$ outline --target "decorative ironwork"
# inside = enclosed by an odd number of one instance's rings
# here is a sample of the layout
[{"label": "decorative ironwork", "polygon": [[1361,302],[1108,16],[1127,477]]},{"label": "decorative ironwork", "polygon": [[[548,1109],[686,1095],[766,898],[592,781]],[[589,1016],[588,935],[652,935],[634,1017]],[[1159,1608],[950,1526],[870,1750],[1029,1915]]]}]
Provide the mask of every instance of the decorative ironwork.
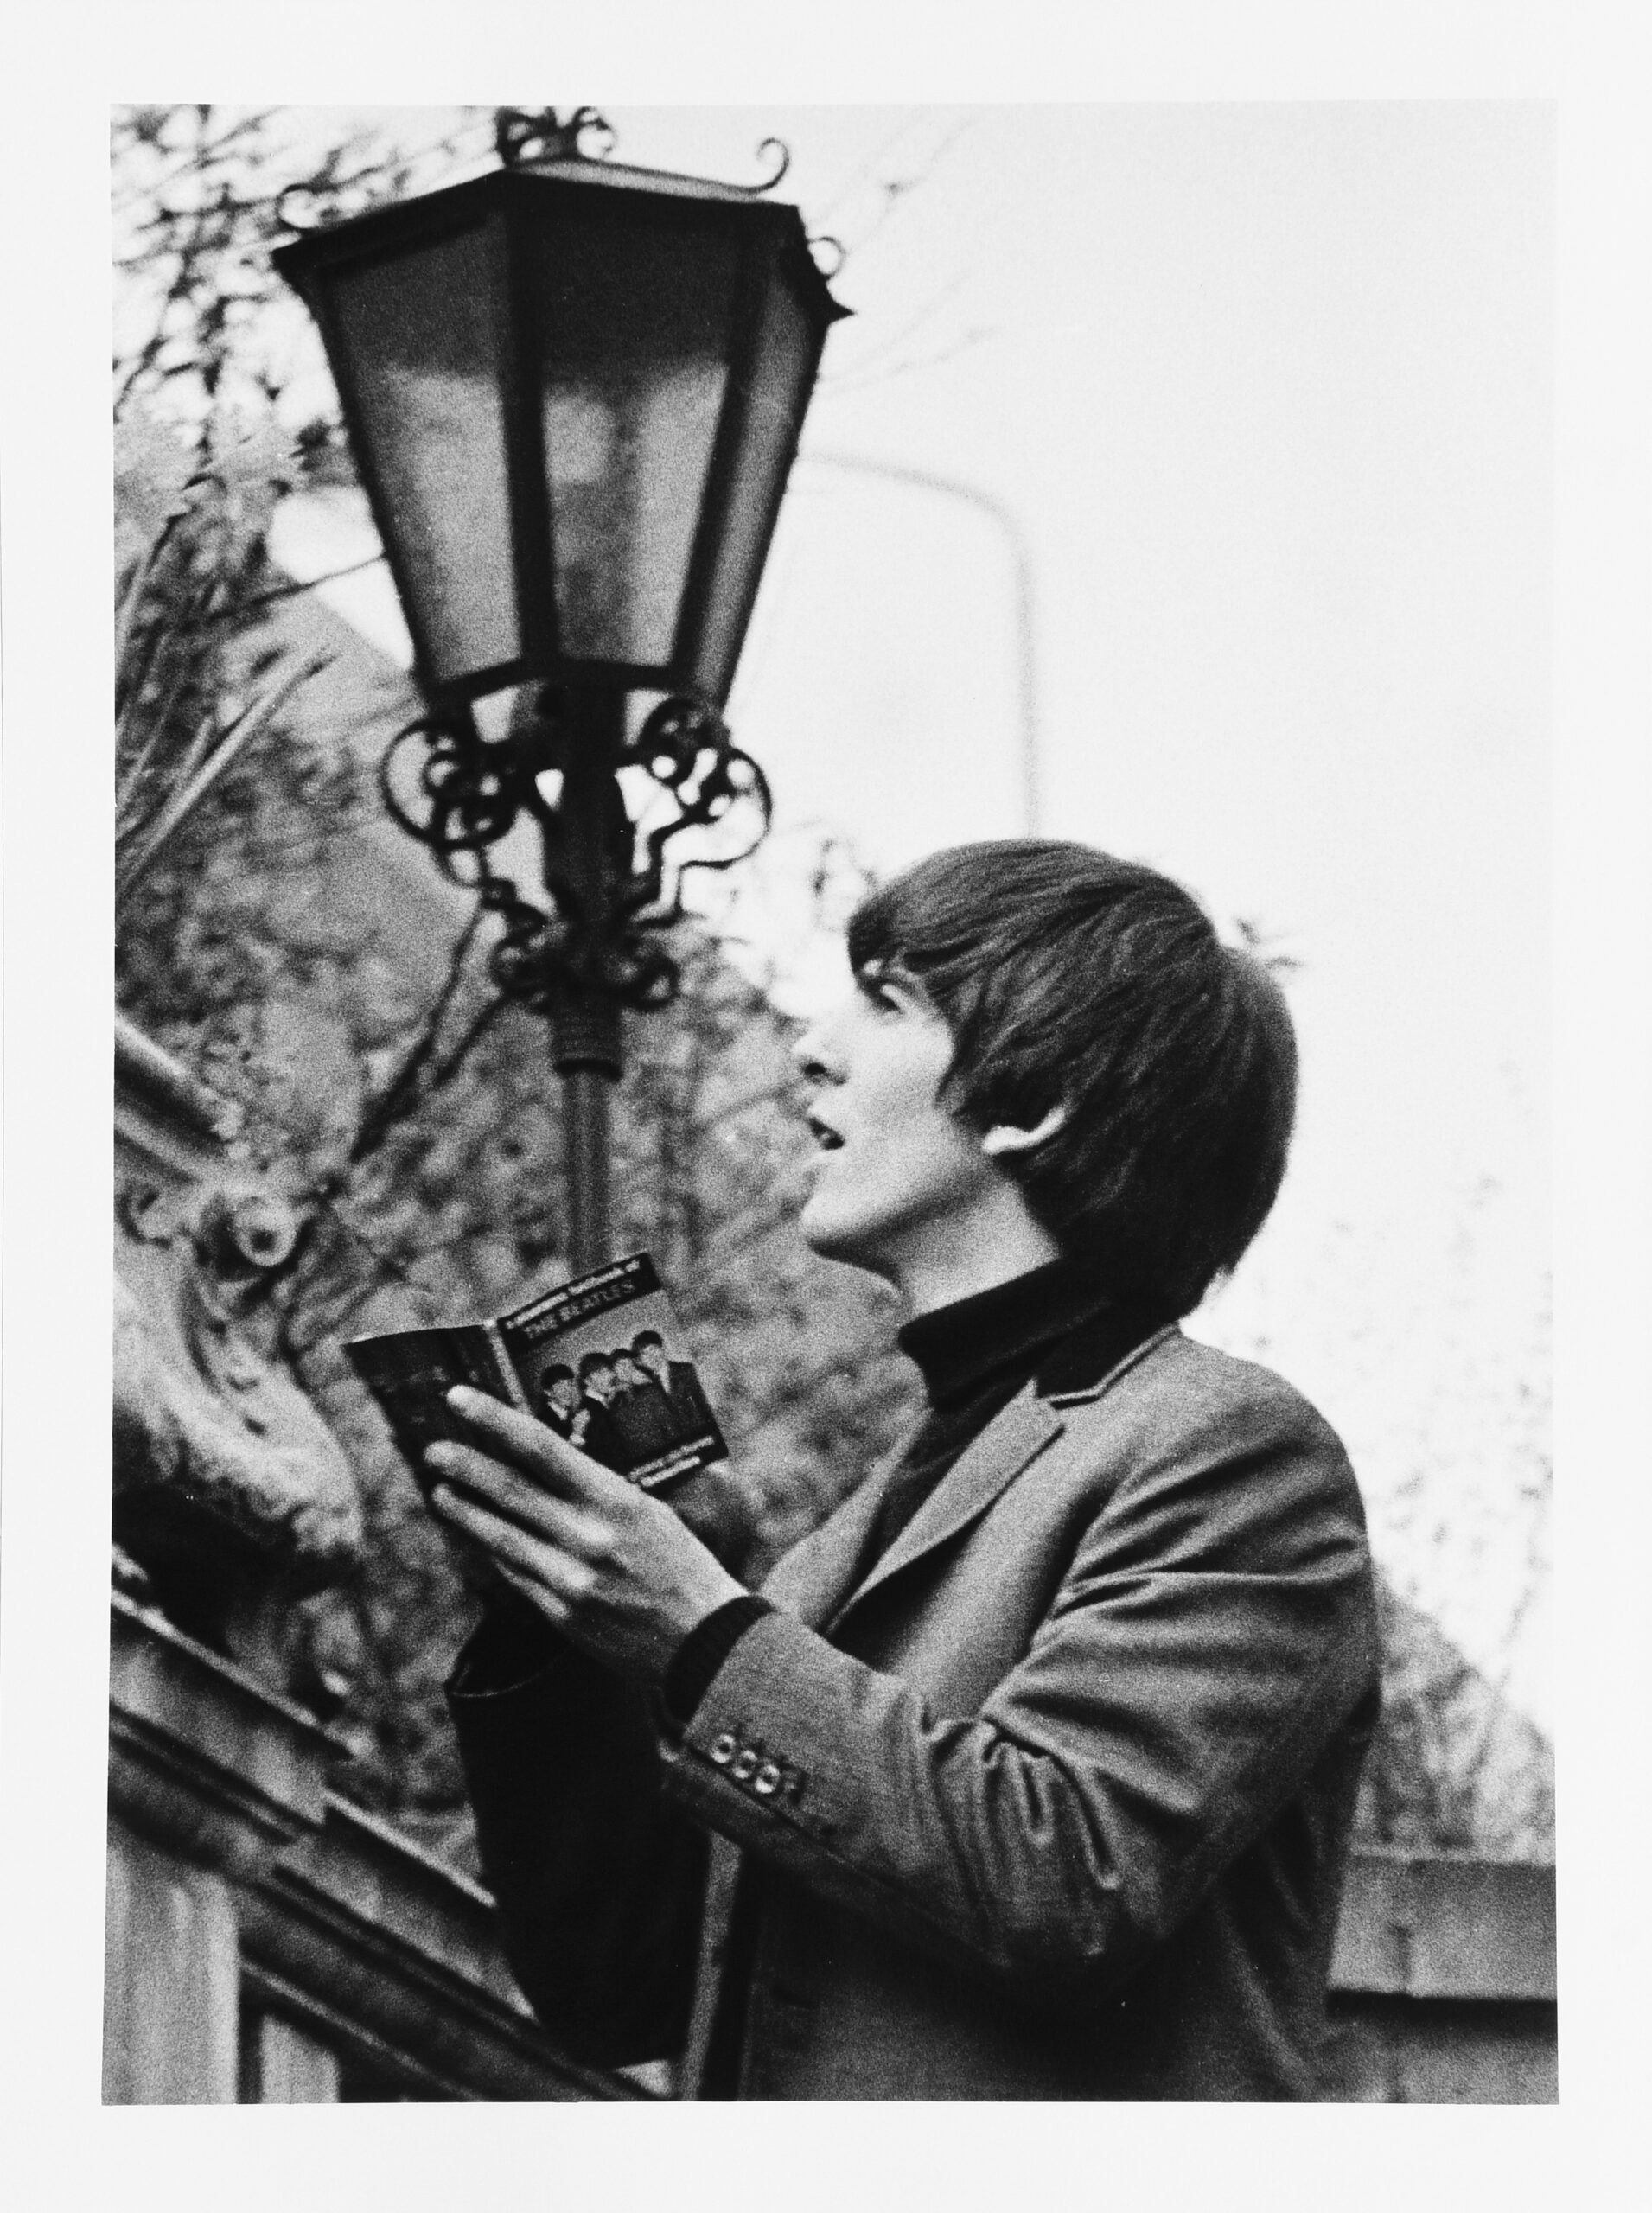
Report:
[{"label": "decorative ironwork", "polygon": [[306,234],[322,226],[316,211],[319,195],[306,184],[291,184],[284,188],[276,197],[274,211],[277,226],[299,234]]},{"label": "decorative ironwork", "polygon": [[[617,144],[617,133],[596,108],[584,105],[569,112],[565,118],[555,107],[536,110],[505,107],[494,111],[495,150],[501,164],[509,169],[527,163],[607,158]],[[600,143],[590,148],[584,143],[588,134],[597,134]]]},{"label": "decorative ironwork", "polygon": [[774,165],[772,174],[756,184],[741,188],[756,196],[774,189],[788,172],[791,163],[791,152],[785,142],[770,135],[759,143],[756,151],[759,159],[768,157]]},{"label": "decorative ironwork", "polygon": [[[408,724],[394,738],[380,762],[380,786],[391,819],[430,850],[450,880],[473,890],[501,925],[489,960],[492,979],[501,998],[550,1013],[594,993],[635,1009],[661,1008],[677,997],[681,977],[662,935],[684,918],[683,883],[692,870],[723,871],[750,855],[768,831],[772,809],[769,787],[759,765],[735,744],[723,719],[708,703],[679,697],[660,702],[632,739],[616,749],[582,819],[574,820],[567,786],[578,769],[571,750],[584,741],[558,690],[545,686],[517,714],[507,737],[484,739],[468,705],[444,703]],[[526,815],[539,827],[545,908],[536,904],[493,864],[492,852]],[[686,832],[711,828],[744,813],[750,833],[720,851],[673,854],[673,845]],[[618,777],[640,769],[672,811],[652,824],[653,799],[633,823]]]},{"label": "decorative ironwork", "polygon": [[[494,111],[494,142],[498,158],[506,169],[564,162],[607,159],[617,146],[617,132],[596,108],[584,105],[564,114],[554,107],[539,110],[503,107]],[[726,185],[724,188],[756,199],[775,189],[790,170],[792,155],[785,142],[772,135],[762,139],[756,147],[756,159],[769,163],[769,173],[752,185]],[[586,143],[594,134],[598,143]]]}]

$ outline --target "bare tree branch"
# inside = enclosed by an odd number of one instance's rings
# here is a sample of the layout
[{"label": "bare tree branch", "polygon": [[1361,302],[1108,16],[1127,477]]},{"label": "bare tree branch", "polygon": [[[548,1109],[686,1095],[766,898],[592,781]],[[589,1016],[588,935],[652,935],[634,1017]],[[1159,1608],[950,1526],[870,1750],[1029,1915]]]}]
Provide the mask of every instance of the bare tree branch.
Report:
[{"label": "bare tree branch", "polygon": [[349,1166],[357,1165],[374,1150],[415,1097],[421,1076],[435,1055],[442,1026],[461,988],[470,954],[483,921],[483,910],[478,907],[471,911],[453,947],[442,985],[399,1069],[363,1115],[346,1158]]}]

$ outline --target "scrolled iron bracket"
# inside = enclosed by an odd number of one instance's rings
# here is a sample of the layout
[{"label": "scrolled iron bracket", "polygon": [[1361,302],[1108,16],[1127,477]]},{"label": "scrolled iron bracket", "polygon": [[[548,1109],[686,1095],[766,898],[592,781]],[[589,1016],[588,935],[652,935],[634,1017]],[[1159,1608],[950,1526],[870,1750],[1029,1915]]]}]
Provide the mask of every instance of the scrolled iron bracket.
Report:
[{"label": "scrolled iron bracket", "polygon": [[277,227],[300,234],[306,234],[323,226],[316,212],[318,195],[303,184],[289,184],[277,194],[273,206]]},{"label": "scrolled iron bracket", "polygon": [[[635,874],[628,903],[641,927],[664,928],[681,919],[681,881],[693,869],[722,872],[749,856],[767,834],[772,817],[772,799],[765,776],[756,761],[736,745],[720,714],[705,701],[678,697],[665,698],[648,716],[627,756],[671,795],[678,811],[675,819],[654,829],[645,840],[645,858]],[[751,816],[751,833],[745,843],[723,853],[687,858],[678,866],[672,896],[664,900],[667,845],[686,830],[717,825],[743,807]]]},{"label": "scrolled iron bracket", "polygon": [[775,188],[789,171],[792,158],[790,150],[784,141],[770,135],[758,143],[756,153],[759,159],[768,159],[772,173],[754,185],[740,188],[754,196],[761,195]]},{"label": "scrolled iron bracket", "polygon": [[[679,967],[663,938],[684,917],[683,882],[692,870],[722,872],[751,854],[769,831],[773,803],[760,766],[735,744],[721,716],[705,701],[679,696],[661,701],[615,759],[616,770],[640,769],[670,802],[669,816],[641,832],[628,815],[617,775],[606,781],[596,820],[584,822],[578,834],[601,849],[576,855],[565,798],[569,732],[561,694],[547,686],[504,739],[483,740],[466,705],[438,705],[398,732],[380,761],[380,786],[387,812],[400,829],[429,849],[449,879],[474,890],[501,927],[489,954],[489,974],[500,998],[548,1012],[573,995],[596,993],[640,1011],[669,1004],[681,988]],[[545,905],[538,905],[493,865],[490,853],[526,814],[539,827]],[[749,831],[721,851],[673,859],[671,846],[684,832],[722,825],[744,814]]]},{"label": "scrolled iron bracket", "polygon": [[[616,151],[619,135],[599,110],[588,105],[563,112],[553,107],[536,110],[503,106],[494,111],[494,144],[498,159],[506,169],[609,158]],[[788,174],[793,156],[783,140],[772,136],[764,137],[756,149],[757,161],[768,164],[768,173],[751,184],[729,184],[724,188],[755,199],[773,191]]]},{"label": "scrolled iron bracket", "polygon": [[[443,705],[414,719],[398,732],[380,762],[379,782],[386,809],[399,828],[431,849],[449,877],[460,883],[469,880],[453,866],[458,854],[477,855],[507,833],[522,807],[521,765],[508,747],[485,743],[467,706]],[[398,776],[411,747],[422,741],[424,751],[416,768],[417,790],[405,795]]]},{"label": "scrolled iron bracket", "polygon": [[790,149],[784,141],[770,135],[760,141],[756,150],[756,160],[769,163],[769,173],[750,184],[724,182],[721,188],[749,199],[757,199],[774,190],[789,172],[792,158]]},{"label": "scrolled iron bracket", "polygon": [[[508,169],[532,163],[608,158],[617,145],[617,133],[596,107],[583,105],[569,111],[565,118],[554,107],[535,110],[501,107],[494,113],[494,148],[501,164]],[[584,141],[594,134],[598,143],[589,146]]]}]

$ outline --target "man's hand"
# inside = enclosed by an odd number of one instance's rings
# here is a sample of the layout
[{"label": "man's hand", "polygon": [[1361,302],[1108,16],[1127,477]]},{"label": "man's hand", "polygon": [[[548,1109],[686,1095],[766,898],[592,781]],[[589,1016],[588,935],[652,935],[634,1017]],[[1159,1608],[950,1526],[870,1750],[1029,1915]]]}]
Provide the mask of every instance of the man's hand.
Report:
[{"label": "man's hand", "polygon": [[425,1464],[439,1480],[431,1503],[450,1523],[482,1545],[506,1579],[573,1642],[618,1673],[638,1680],[658,1682],[683,1639],[710,1612],[745,1590],[667,1505],[590,1459],[531,1416],[461,1386],[449,1394],[449,1406],[475,1435],[475,1444],[438,1443],[426,1449]]},{"label": "man's hand", "polygon": [[761,1535],[749,1499],[741,1485],[718,1464],[698,1470],[673,1483],[669,1493],[670,1509],[743,1586],[755,1589],[761,1578],[757,1569],[761,1549]]}]

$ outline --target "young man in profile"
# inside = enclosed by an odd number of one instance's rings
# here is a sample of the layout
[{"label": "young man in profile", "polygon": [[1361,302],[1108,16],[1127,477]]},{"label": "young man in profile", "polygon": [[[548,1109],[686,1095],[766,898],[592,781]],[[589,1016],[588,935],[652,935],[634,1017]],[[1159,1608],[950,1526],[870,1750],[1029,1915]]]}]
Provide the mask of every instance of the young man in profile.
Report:
[{"label": "young man in profile", "polygon": [[483,1859],[520,1979],[546,2023],[578,2056],[617,2063],[681,2051],[688,2095],[758,2098],[1280,2099],[1309,2096],[1358,1770],[1376,1715],[1377,1656],[1370,1567],[1356,1486],[1334,1434],[1279,1377],[1188,1340],[1177,1325],[1250,1244],[1279,1190],[1293,1114],[1295,1045],[1278,986],[1250,956],[1223,947],[1192,898],[1158,874],[1071,844],[1017,841],[943,852],[871,896],[850,924],[853,995],[802,1042],[820,1158],[800,1226],[817,1252],[883,1276],[905,1304],[899,1342],[922,1373],[928,1409],[917,1432],[753,1593],[670,1506],[618,1482],[517,1412],[457,1393],[474,1445],[432,1447],[441,1510],[486,1546],[517,1595],[478,1630],[452,1687]]}]

